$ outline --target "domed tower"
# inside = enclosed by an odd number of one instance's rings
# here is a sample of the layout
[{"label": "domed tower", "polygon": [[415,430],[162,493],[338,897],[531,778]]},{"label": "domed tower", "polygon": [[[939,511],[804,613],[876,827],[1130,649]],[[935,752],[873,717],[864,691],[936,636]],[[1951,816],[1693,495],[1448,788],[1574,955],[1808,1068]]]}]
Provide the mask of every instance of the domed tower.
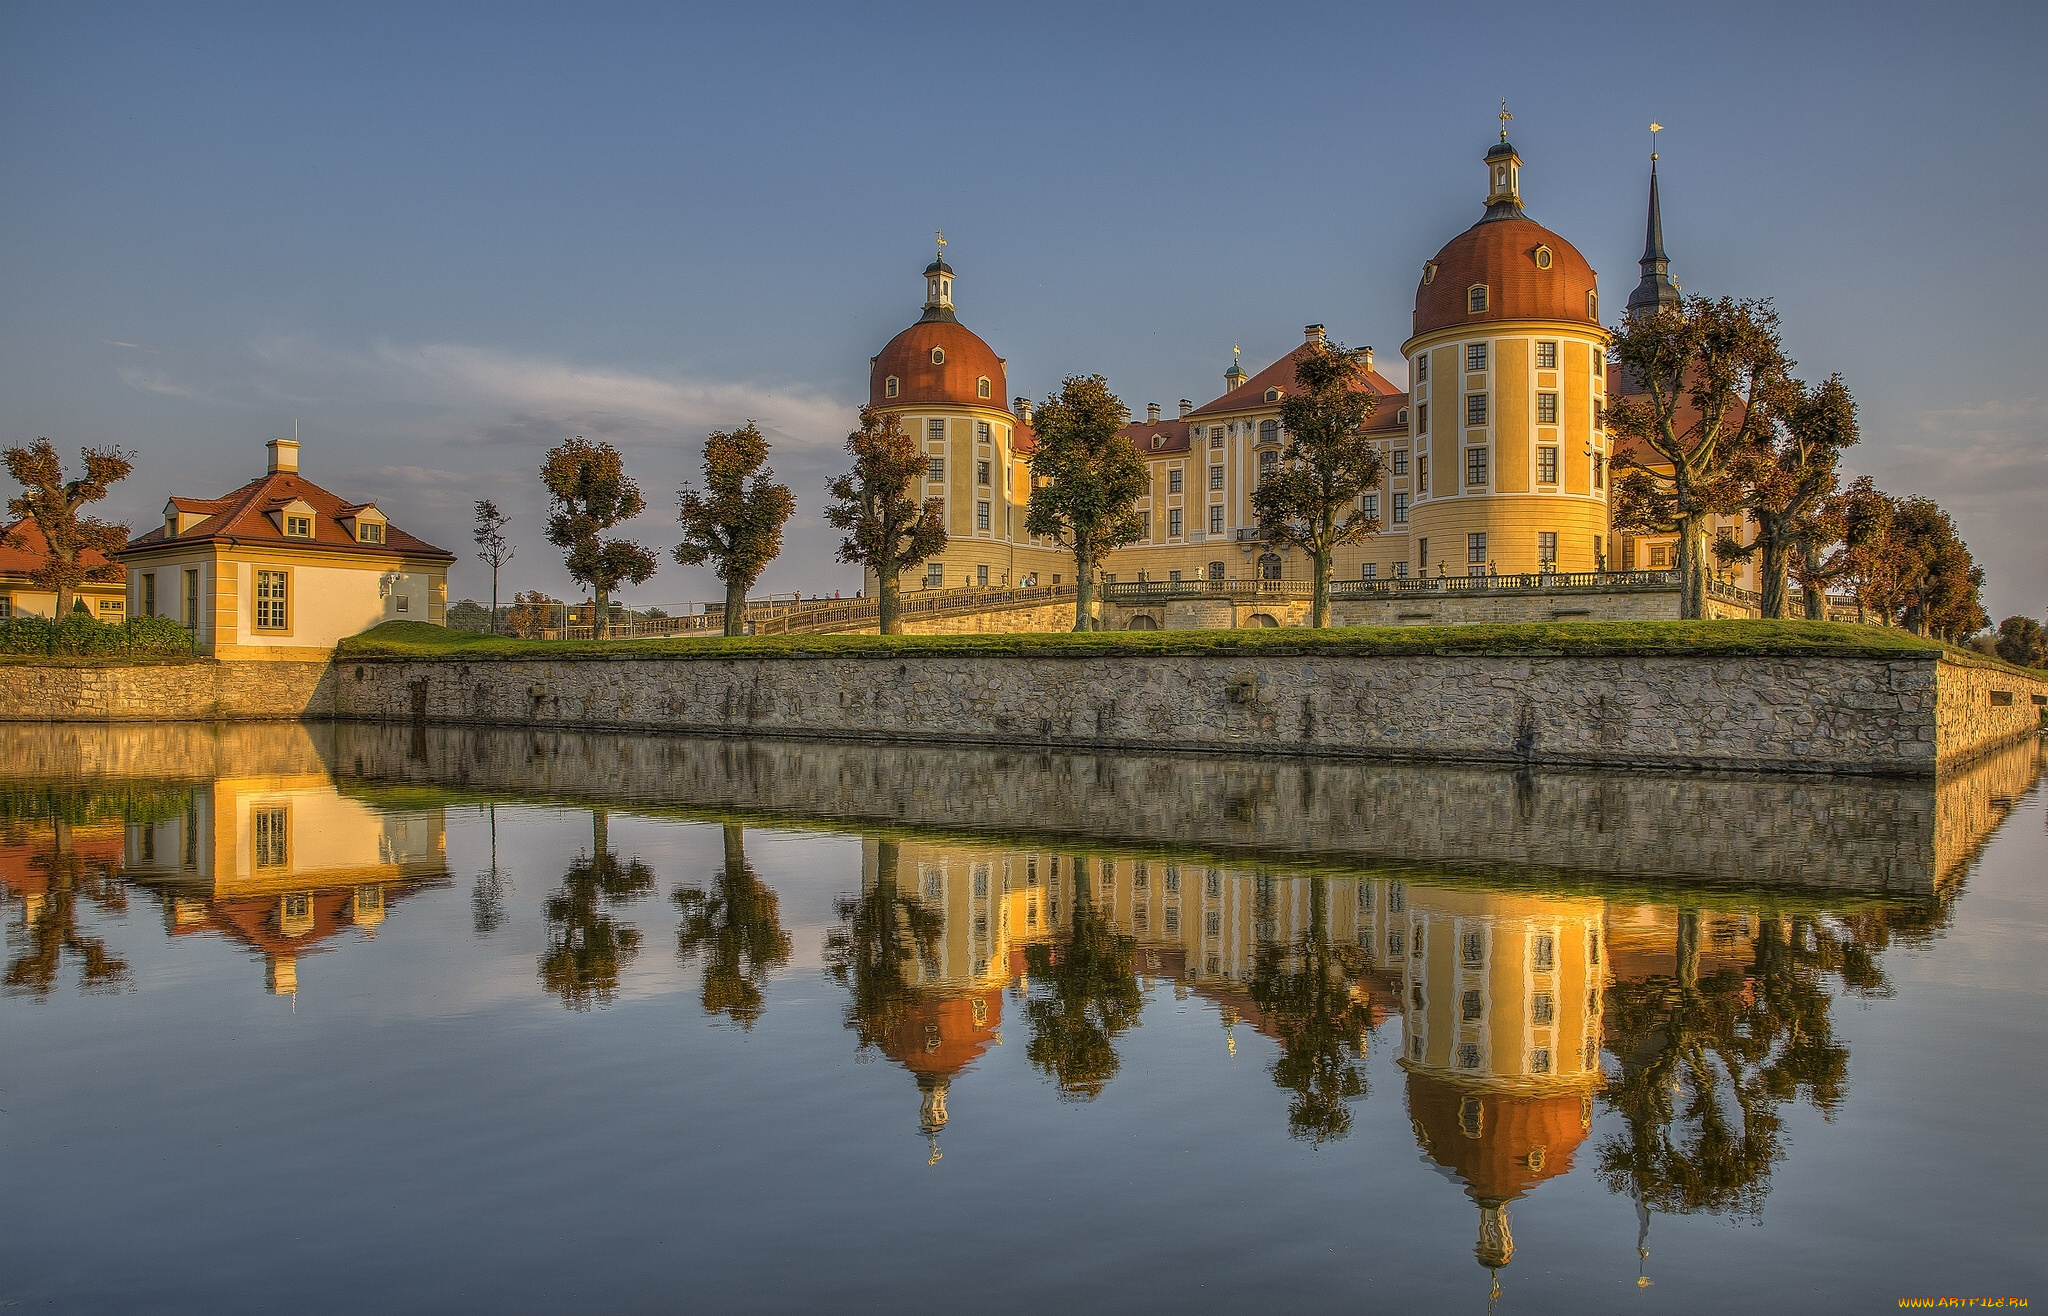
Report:
[{"label": "domed tower", "polygon": [[927,477],[912,495],[943,500],[949,541],[946,551],[926,563],[926,576],[901,581],[902,588],[1017,585],[1040,557],[1056,564],[1057,554],[1029,548],[1022,528],[1030,484],[1025,463],[1031,450],[1028,417],[1007,411],[1005,363],[984,340],[959,322],[953,301],[955,272],[943,257],[942,252],[924,269],[925,299],[921,318],[895,336],[871,362],[870,407],[897,415],[926,455]]},{"label": "domed tower", "polygon": [[1572,244],[1525,216],[1519,189],[1521,160],[1504,130],[1485,158],[1489,183],[1484,216],[1425,264],[1416,295],[1412,336],[1402,348],[1410,369],[1410,432],[1416,456],[1409,522],[1413,558],[1426,576],[1595,570],[1605,563],[1608,546],[1604,453],[1605,350],[1596,274]]},{"label": "domed tower", "polygon": [[1410,886],[1403,898],[1403,1057],[1412,1129],[1426,1155],[1457,1177],[1480,1212],[1475,1258],[1495,1274],[1513,1258],[1509,1204],[1570,1168],[1573,1155],[1590,1131],[1594,1093],[1601,1085],[1604,906],[1597,900],[1549,898]]}]

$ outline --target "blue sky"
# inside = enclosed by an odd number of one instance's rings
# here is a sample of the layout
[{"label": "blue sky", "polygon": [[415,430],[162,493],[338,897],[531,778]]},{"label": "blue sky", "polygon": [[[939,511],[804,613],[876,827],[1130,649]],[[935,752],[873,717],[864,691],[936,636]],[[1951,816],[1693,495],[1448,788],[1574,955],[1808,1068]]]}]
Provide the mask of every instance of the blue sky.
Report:
[{"label": "blue sky", "polygon": [[[1307,322],[1395,359],[1422,261],[1478,217],[1499,98],[1509,99],[1529,212],[1585,252],[1615,309],[1637,277],[1650,119],[1661,120],[1668,247],[1687,292],[1775,297],[1803,374],[1842,373],[1861,404],[1865,439],[1848,464],[1888,489],[1939,498],[1987,569],[1992,615],[2048,611],[2048,387],[2042,380],[2044,113],[2036,67],[2048,44],[2041,6],[1159,6],[109,5],[0,3],[0,440],[121,445],[141,455],[110,509],[146,526],[168,493],[214,495],[261,471],[262,442],[299,424],[308,476],[463,554],[450,585],[456,597],[489,588],[467,542],[470,502],[492,496],[512,512],[518,552],[502,588],[570,588],[541,531],[540,457],[551,442],[580,432],[618,443],[650,502],[639,537],[672,545],[675,486],[695,473],[705,432],[756,418],[800,507],[765,589],[853,590],[818,514],[873,353],[916,316],[933,229],[946,229],[962,319],[1009,360],[1011,392],[1044,397],[1066,373],[1102,371],[1133,409],[1216,395],[1236,341],[1254,369],[1292,347]],[[666,559],[638,602],[716,598],[717,581]]]}]

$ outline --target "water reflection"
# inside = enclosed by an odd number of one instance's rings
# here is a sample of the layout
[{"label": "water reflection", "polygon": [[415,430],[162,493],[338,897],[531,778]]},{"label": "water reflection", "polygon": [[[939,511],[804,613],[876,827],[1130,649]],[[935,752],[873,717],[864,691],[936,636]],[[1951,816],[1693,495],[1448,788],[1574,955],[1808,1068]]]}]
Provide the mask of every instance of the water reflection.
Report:
[{"label": "water reflection", "polygon": [[701,1000],[707,1014],[724,1015],[749,1030],[765,1010],[765,991],[771,972],[789,962],[794,946],[780,923],[779,897],[745,860],[743,827],[729,822],[723,826],[724,863],[708,891],[693,887],[677,889],[671,897],[684,916],[678,931],[678,955],[686,963],[703,956]]},{"label": "water reflection", "polygon": [[[1132,1068],[1130,1038],[1164,990],[1211,1010],[1230,1055],[1251,1029],[1279,1094],[1261,1117],[1309,1145],[1347,1139],[1367,1102],[1405,1106],[1403,1152],[1439,1167],[1471,1203],[1474,1259],[1497,1278],[1515,1259],[1514,1212],[1546,1183],[1581,1167],[1636,1210],[1641,1258],[1658,1214],[1757,1219],[1789,1150],[1786,1121],[1800,1105],[1832,1120],[1850,1100],[1851,1049],[1836,1033],[1836,1003],[1893,995],[1890,950],[1931,945],[1950,924],[1969,861],[2041,772],[2041,749],[2022,745],[1936,783],[1562,776],[1346,765],[1272,766],[962,753],[947,774],[942,751],[343,727],[222,729],[0,728],[0,876],[10,908],[5,989],[16,996],[119,989],[133,981],[115,920],[133,891],[159,899],[171,938],[212,933],[248,948],[273,992],[295,993],[304,956],[374,935],[405,899],[446,884],[450,810],[488,808],[488,862],[469,893],[471,928],[484,937],[516,919],[498,854],[497,801],[543,808],[589,836],[539,906],[537,980],[547,996],[580,1013],[616,1004],[637,972],[643,921],[669,916],[705,1015],[751,1032],[769,1018],[776,980],[815,945],[858,1051],[907,1072],[900,1129],[920,1131],[934,1166],[952,1113],[1002,1046],[1006,1002],[1028,1066],[1052,1097],[1085,1104],[1115,1084],[1159,1081]],[[783,892],[746,855],[750,822],[860,837],[822,942],[800,947],[783,923]],[[723,862],[626,919],[658,887],[654,865],[612,846],[612,816],[718,827]],[[1128,805],[1119,831],[1103,801]]]},{"label": "water reflection", "polygon": [[641,939],[639,928],[612,917],[613,908],[636,901],[655,890],[656,874],[636,856],[621,862],[609,845],[609,810],[599,808],[590,810],[591,847],[578,854],[544,904],[548,946],[539,958],[538,973],[542,985],[569,1009],[583,1011],[614,1002],[623,972],[637,956]]}]

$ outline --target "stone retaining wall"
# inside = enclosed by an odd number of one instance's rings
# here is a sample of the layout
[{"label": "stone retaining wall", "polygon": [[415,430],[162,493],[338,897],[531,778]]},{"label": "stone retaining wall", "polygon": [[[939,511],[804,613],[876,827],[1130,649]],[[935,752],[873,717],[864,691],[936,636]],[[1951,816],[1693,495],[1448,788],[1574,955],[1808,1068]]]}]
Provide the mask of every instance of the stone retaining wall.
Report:
[{"label": "stone retaining wall", "polygon": [[0,666],[0,722],[288,719],[332,716],[332,668],[328,662],[259,661],[227,662],[209,660],[162,662],[133,660],[79,665],[8,663]]},{"label": "stone retaining wall", "polygon": [[334,716],[348,719],[1082,748],[1095,750],[1196,752],[1924,775],[1938,764],[1936,662],[1931,658],[1463,657],[1197,656],[876,655],[752,659],[680,658],[492,661],[369,659],[343,661],[334,684]]}]

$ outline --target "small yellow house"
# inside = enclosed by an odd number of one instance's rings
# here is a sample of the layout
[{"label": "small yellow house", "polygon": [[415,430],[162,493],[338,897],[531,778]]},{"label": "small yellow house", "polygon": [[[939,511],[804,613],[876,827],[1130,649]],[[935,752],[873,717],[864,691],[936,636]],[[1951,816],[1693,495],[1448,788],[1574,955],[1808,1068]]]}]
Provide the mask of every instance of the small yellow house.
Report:
[{"label": "small yellow house", "polygon": [[[0,620],[21,617],[54,617],[57,597],[55,590],[35,582],[34,575],[49,559],[47,540],[33,519],[25,518],[0,528]],[[126,585],[121,581],[81,581],[74,592],[83,601],[89,614],[104,622],[125,621]],[[105,567],[105,560],[96,552],[88,549],[80,555],[87,567]]]},{"label": "small yellow house", "polygon": [[129,615],[173,617],[194,630],[202,652],[220,659],[311,659],[324,657],[339,640],[391,619],[445,623],[446,573],[455,555],[399,530],[373,503],[351,503],[303,478],[298,471],[298,442],[279,438],[270,442],[267,474],[216,499],[173,497],[165,504],[163,525],[131,541],[117,556],[126,570]]}]

